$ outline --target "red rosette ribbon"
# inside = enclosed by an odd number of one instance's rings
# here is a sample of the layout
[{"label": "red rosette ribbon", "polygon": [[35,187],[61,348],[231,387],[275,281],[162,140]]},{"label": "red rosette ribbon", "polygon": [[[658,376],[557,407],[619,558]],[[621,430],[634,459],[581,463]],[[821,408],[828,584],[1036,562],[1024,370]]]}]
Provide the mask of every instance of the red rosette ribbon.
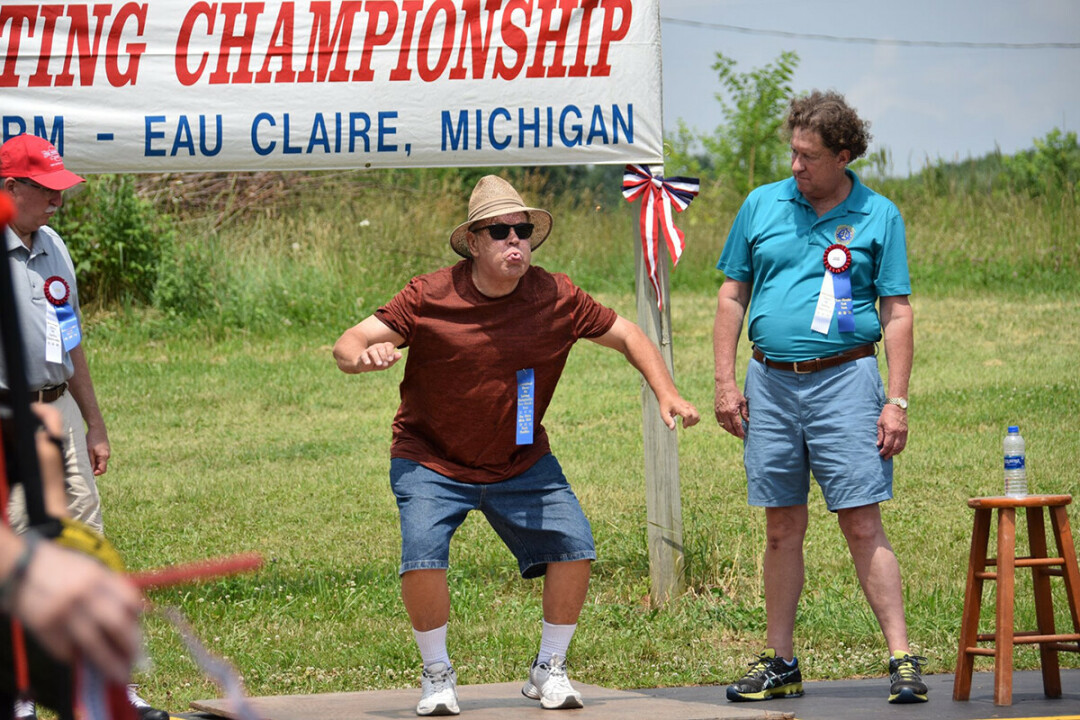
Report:
[{"label": "red rosette ribbon", "polygon": [[826,248],[823,258],[823,262],[826,269],[830,272],[837,274],[843,273],[851,267],[852,261],[852,256],[850,250],[842,244],[836,243]]},{"label": "red rosette ribbon", "polygon": [[44,288],[44,294],[48,302],[58,307],[67,303],[70,297],[70,287],[67,281],[60,276],[51,276],[45,281]]}]

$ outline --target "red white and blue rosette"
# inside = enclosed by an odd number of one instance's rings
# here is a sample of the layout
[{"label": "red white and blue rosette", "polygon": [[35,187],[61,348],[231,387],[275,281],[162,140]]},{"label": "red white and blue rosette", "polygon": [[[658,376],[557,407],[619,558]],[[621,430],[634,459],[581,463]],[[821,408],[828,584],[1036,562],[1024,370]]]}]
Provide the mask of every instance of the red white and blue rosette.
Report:
[{"label": "red white and blue rosette", "polygon": [[854,332],[855,326],[853,311],[851,282],[849,270],[852,264],[852,255],[850,251],[844,244],[834,243],[825,250],[823,260],[827,272],[832,274],[832,289],[836,302],[837,328],[839,332]]},{"label": "red white and blue rosette", "polygon": [[678,262],[685,247],[685,235],[674,224],[672,208],[681,213],[699,192],[700,184],[698,178],[674,177],[665,179],[662,175],[653,175],[648,165],[626,165],[623,181],[623,196],[630,202],[642,199],[639,222],[643,253],[648,276],[656,294],[659,309],[663,310],[663,298],[657,274],[660,258],[659,235],[662,234],[674,267]]},{"label": "red white and blue rosette", "polygon": [[44,295],[49,304],[47,311],[47,323],[51,325],[55,321],[58,325],[64,350],[69,352],[81,343],[81,331],[77,315],[69,302],[71,294],[70,285],[62,276],[52,276],[45,280],[44,289]]}]

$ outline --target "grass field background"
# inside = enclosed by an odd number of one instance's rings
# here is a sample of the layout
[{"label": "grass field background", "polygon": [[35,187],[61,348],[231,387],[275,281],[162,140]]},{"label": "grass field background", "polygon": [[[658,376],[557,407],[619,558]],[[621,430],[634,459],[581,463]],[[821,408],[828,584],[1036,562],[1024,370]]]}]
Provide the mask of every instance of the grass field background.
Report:
[{"label": "grass field background", "polygon": [[[435,176],[405,182],[399,173],[324,178],[308,192],[223,223],[204,217],[183,217],[173,272],[203,282],[200,304],[179,315],[154,310],[101,308],[88,313],[85,344],[114,449],[109,472],[100,479],[108,534],[135,570],[243,551],[262,552],[267,564],[257,574],[153,593],[155,603],[180,607],[209,647],[238,667],[251,694],[310,693],[418,686],[419,659],[398,593],[398,518],[388,480],[390,430],[402,368],[353,378],[337,371],[329,350],[340,333],[387,299],[412,276],[455,261],[445,237],[463,214],[468,192]],[[1002,440],[1007,424],[1019,424],[1026,440],[1031,491],[1080,494],[1080,290],[1079,214],[1071,197],[1052,201],[960,194],[908,185],[885,188],[907,218],[916,338],[908,447],[896,462],[895,500],[883,505],[886,527],[901,564],[912,645],[930,659],[929,672],[951,672],[954,666],[971,524],[968,497],[1002,493]],[[733,213],[702,196],[679,220],[690,245],[673,277],[674,372],[681,391],[703,414],[700,426],[678,431],[688,591],[661,608],[649,604],[639,376],[620,355],[585,341],[575,348],[546,419],[554,448],[591,519],[600,557],[570,657],[573,678],[618,688],[731,682],[765,640],[761,566],[764,532],[763,512],[747,507],[740,444],[713,421],[711,327],[720,275],[713,268]],[[451,653],[462,684],[521,680],[540,639],[540,582],[520,580],[512,557],[480,516],[472,516],[457,534],[451,556]],[[886,646],[860,590],[836,521],[813,494],[806,549],[807,581],[797,620],[797,652],[809,679],[884,675]],[[566,197],[525,180],[525,199],[555,211],[555,234],[533,259],[550,270],[565,271],[602,301],[634,319],[632,207],[605,194]],[[217,696],[165,621],[151,613],[146,622],[150,665],[139,675],[143,695],[155,705],[182,712],[192,700]],[[1038,657],[1028,647],[1017,652],[1017,667],[1035,667]],[[1017,617],[1034,627],[1034,609],[1021,599]],[[1059,627],[1070,624],[1057,580]],[[1030,579],[1020,574],[1017,596],[1029,598]],[[740,379],[750,350],[740,344]],[[1076,667],[1080,658],[1063,653],[1063,665]]]}]

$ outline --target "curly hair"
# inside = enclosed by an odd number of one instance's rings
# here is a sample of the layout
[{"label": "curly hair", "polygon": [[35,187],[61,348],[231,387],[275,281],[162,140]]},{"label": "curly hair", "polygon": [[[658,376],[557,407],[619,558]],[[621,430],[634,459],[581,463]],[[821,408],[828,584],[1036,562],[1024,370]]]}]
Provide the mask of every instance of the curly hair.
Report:
[{"label": "curly hair", "polygon": [[799,129],[814,131],[820,135],[825,147],[836,154],[845,149],[850,151],[852,161],[862,156],[866,151],[872,137],[869,131],[869,122],[860,119],[855,110],[848,105],[842,95],[833,91],[822,92],[815,90],[808,95],[792,99],[786,125],[789,132]]}]

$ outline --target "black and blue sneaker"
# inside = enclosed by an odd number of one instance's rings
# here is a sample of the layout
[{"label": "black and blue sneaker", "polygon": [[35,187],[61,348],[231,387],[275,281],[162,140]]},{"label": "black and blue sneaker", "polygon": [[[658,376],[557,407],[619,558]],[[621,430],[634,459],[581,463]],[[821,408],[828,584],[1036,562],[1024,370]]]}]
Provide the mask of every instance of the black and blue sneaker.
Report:
[{"label": "black and blue sneaker", "polygon": [[921,677],[921,668],[927,663],[927,658],[913,655],[903,652],[896,652],[889,661],[889,668],[891,684],[889,702],[896,704],[919,703],[928,701],[927,695],[928,689]]},{"label": "black and blue sneaker", "polygon": [[737,702],[767,700],[777,697],[798,697],[803,695],[802,679],[796,658],[790,665],[782,658],[776,656],[774,648],[766,648],[756,660],[749,664],[750,669],[742,678],[727,688],[726,695],[729,701]]}]

